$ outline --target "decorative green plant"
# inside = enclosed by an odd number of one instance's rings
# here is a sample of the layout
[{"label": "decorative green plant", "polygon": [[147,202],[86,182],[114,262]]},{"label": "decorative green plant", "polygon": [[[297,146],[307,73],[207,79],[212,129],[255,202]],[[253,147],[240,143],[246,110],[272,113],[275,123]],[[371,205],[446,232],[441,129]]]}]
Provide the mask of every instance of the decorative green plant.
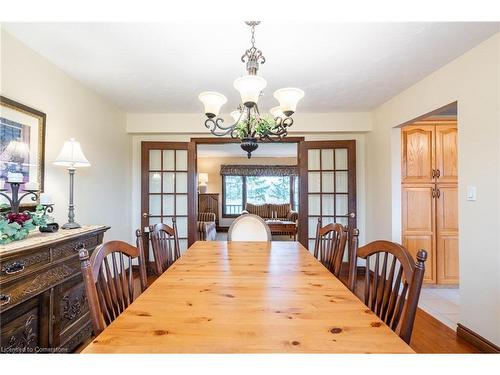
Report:
[{"label": "decorative green plant", "polygon": [[268,115],[261,116],[263,117],[251,116],[250,119],[250,135],[248,132],[248,121],[246,120],[241,121],[235,126],[235,130],[238,138],[243,138],[251,136],[254,134],[260,137],[264,137],[268,135],[275,129],[276,125],[275,119]]},{"label": "decorative green plant", "polygon": [[[34,212],[26,211],[22,213],[6,212],[0,214],[0,244],[7,244],[11,242],[24,239],[29,235],[29,232],[39,227],[45,227],[48,223],[52,221],[51,217],[45,214],[44,206],[38,205]],[[0,205],[0,211],[3,211],[10,206],[4,205]]]}]

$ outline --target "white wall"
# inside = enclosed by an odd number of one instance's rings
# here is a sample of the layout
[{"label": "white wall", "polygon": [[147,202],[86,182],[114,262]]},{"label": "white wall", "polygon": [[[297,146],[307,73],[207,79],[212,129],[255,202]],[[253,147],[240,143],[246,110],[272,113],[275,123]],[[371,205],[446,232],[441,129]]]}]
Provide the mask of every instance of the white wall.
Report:
[{"label": "white wall", "polygon": [[54,216],[61,225],[67,221],[68,192],[68,170],[52,165],[65,140],[73,136],[79,141],[86,156],[91,163],[92,167],[78,169],[75,178],[75,192],[76,220],[81,224],[105,224],[112,227],[105,238],[130,240],[131,225],[128,214],[130,210],[130,164],[131,149],[129,140],[125,130],[125,116],[122,111],[69,76],[9,34],[1,30],[1,95],[46,113],[45,191],[53,195],[55,202]]},{"label": "white wall", "polygon": [[[399,207],[400,186],[398,182],[400,159],[398,130],[393,129],[400,124],[458,100],[459,198],[459,227],[461,312],[459,322],[498,345],[500,344],[500,142],[500,93],[500,34],[497,34],[385,103],[373,112],[373,131],[367,134],[366,140],[367,148],[367,240],[397,237],[398,233],[393,226],[401,214]],[[477,186],[477,202],[466,201],[465,194],[467,185]]]}]

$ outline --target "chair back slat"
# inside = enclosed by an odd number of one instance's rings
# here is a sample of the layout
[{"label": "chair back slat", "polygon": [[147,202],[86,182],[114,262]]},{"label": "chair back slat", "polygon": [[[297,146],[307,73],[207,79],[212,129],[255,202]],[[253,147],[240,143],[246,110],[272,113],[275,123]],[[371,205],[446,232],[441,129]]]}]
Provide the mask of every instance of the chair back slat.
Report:
[{"label": "chair back slat", "polygon": [[[91,319],[94,330],[94,334],[98,334],[115,319],[130,305],[134,298],[134,283],[132,261],[137,258],[138,263],[141,288],[141,293],[146,287],[146,274],[143,248],[138,238],[143,234],[137,230],[138,242],[138,248],[121,241],[111,241],[97,247],[90,258],[86,248],[81,249],[79,253]],[[127,264],[124,263],[127,256]]]},{"label": "chair back slat", "polygon": [[424,250],[417,251],[416,262],[407,249],[400,245],[389,241],[375,241],[358,248],[358,239],[359,231],[356,229],[351,232],[349,243],[350,262],[349,267],[349,279],[348,286],[354,293],[356,288],[357,270],[357,258],[366,259],[363,299],[366,305],[383,321],[393,330],[399,333],[400,337],[408,343],[410,342],[419,297],[425,270],[424,264],[428,253]]},{"label": "chair back slat", "polygon": [[318,218],[318,222],[316,230],[316,238],[314,250],[314,257],[318,259],[328,270],[338,277],[340,273],[347,240],[347,230],[340,224],[332,223],[322,227],[321,224],[321,218]]},{"label": "chair back slat", "polygon": [[397,259],[393,257],[390,268],[388,277],[385,288],[383,294],[380,315],[383,321],[385,319],[389,304],[389,300],[392,290],[393,287],[394,273],[395,268]]},{"label": "chair back slat", "polygon": [[163,273],[167,269],[180,257],[179,242],[176,221],[174,217],[172,219],[173,226],[171,227],[162,223],[150,226],[150,235],[154,258],[155,260],[155,272],[159,275]]}]

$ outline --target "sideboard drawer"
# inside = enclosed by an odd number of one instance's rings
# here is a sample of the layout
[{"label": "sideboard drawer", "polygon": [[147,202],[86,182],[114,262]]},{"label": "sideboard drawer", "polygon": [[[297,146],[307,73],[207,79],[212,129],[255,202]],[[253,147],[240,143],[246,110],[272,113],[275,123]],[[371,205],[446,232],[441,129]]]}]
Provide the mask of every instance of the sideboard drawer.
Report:
[{"label": "sideboard drawer", "polygon": [[12,279],[29,273],[34,270],[43,266],[50,262],[50,252],[48,248],[40,248],[31,252],[22,254],[21,256],[15,257],[11,257],[6,259],[0,260],[0,283],[7,282]]},{"label": "sideboard drawer", "polygon": [[64,262],[45,269],[9,283],[2,284],[0,295],[0,312],[7,310],[16,305],[31,298],[36,295],[46,290],[51,288],[72,276],[80,272],[80,266],[77,258]]},{"label": "sideboard drawer", "polygon": [[91,235],[93,236],[83,237],[78,239],[65,242],[55,245],[50,249],[52,257],[52,260],[56,260],[64,258],[75,255],[78,255],[78,253],[81,248],[85,248],[89,250],[93,250],[101,241],[98,235]]}]

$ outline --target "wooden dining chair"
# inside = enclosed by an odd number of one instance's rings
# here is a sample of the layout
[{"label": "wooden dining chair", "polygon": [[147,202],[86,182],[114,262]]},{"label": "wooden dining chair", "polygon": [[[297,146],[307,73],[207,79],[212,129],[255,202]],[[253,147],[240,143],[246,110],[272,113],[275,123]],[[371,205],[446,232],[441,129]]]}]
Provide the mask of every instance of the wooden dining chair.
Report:
[{"label": "wooden dining chair", "polygon": [[397,243],[381,240],[375,241],[358,248],[358,231],[354,229],[350,247],[351,257],[348,286],[356,295],[357,273],[357,258],[366,259],[366,268],[364,278],[364,290],[362,299],[367,306],[408,344],[410,343],[417,307],[424,276],[427,254],[426,250],[419,250],[416,255],[417,260],[415,261],[409,251]]},{"label": "wooden dining chair", "polygon": [[175,218],[172,218],[172,227],[169,226],[163,223],[159,223],[155,225],[150,225],[150,237],[154,258],[154,265],[156,274],[160,275],[174,263],[180,256],[180,251],[177,227]]},{"label": "wooden dining chair", "polygon": [[341,276],[340,275],[347,239],[347,228],[346,228],[340,224],[332,223],[326,225],[322,227],[322,223],[321,218],[318,218],[314,251],[314,257],[318,259],[325,267],[337,277]]},{"label": "wooden dining chair", "polygon": [[135,292],[132,259],[138,259],[140,282],[140,294],[146,289],[146,274],[144,252],[140,239],[142,235],[139,229],[136,233],[138,239],[136,247],[122,241],[109,241],[97,247],[90,257],[87,249],[83,248],[79,251],[79,256],[94,334],[98,335],[130,305],[136,296]]},{"label": "wooden dining chair", "polygon": [[246,213],[241,215],[234,220],[231,224],[228,231],[228,241],[246,241],[251,242],[255,241],[270,242],[272,239],[270,228],[260,216]]}]

